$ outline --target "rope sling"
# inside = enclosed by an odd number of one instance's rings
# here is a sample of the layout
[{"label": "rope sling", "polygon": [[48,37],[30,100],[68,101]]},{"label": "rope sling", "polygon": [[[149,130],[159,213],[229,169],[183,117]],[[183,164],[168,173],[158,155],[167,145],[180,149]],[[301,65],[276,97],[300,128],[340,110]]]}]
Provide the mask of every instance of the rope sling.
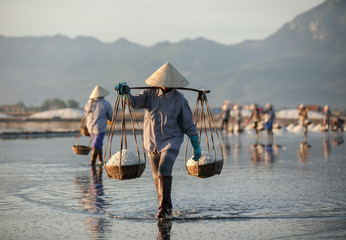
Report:
[{"label": "rope sling", "polygon": [[[223,152],[221,142],[213,118],[207,98],[206,94],[211,92],[208,90],[201,90],[190,88],[174,88],[180,90],[186,90],[198,92],[198,95],[195,108],[193,115],[193,119],[196,126],[196,128],[200,127],[199,136],[199,140],[201,144],[202,135],[204,135],[208,153],[213,152],[213,162],[206,164],[201,165],[199,160],[195,166],[187,166],[188,158],[188,151],[189,141],[187,141],[185,156],[185,167],[189,175],[195,176],[199,178],[207,178],[215,175],[216,174],[220,174],[222,169],[224,160],[223,157]],[[133,87],[129,89],[154,89],[160,87]],[[214,139],[214,135],[216,135],[218,142],[218,146],[215,146]],[[222,157],[219,159],[217,158],[218,154]],[[199,106],[201,109],[201,113],[199,113]]]},{"label": "rope sling", "polygon": [[[92,109],[94,101],[92,99],[90,105],[90,106],[86,117],[81,119],[81,124],[79,133],[76,137],[73,144],[72,149],[75,154],[82,155],[87,155],[90,153],[91,149],[90,144],[91,146],[92,138],[92,128],[89,134],[87,127],[86,129],[86,123],[89,113],[92,113]],[[88,146],[83,145],[79,145],[79,141],[81,137],[82,136],[89,136],[89,142]]]},{"label": "rope sling", "polygon": [[[132,107],[131,100],[128,94],[121,95],[118,93],[114,104],[112,120],[108,136],[104,155],[105,159],[103,164],[109,178],[115,178],[113,179],[123,180],[137,178],[141,176],[145,169],[146,163],[146,159],[145,150],[144,146],[142,133],[135,113]],[[119,156],[119,164],[113,165],[106,165],[112,157],[112,150],[113,140],[116,124],[120,114],[120,136],[121,136],[119,148],[120,149]],[[123,163],[128,159],[123,159],[123,154],[124,150],[128,150],[129,145],[128,142],[132,140],[135,143],[138,160],[137,164],[127,165]],[[128,114],[131,124],[132,132],[133,139],[127,137],[126,117],[125,113],[127,108]],[[137,130],[139,133],[141,138],[143,155],[144,161],[141,161],[141,155],[138,144],[135,127],[135,122],[137,126]],[[107,151],[108,150],[108,160],[106,163]]]},{"label": "rope sling", "polygon": [[[199,128],[199,141],[201,146],[202,140],[202,135],[206,136],[205,137],[205,142],[207,149],[207,153],[213,152],[213,161],[202,165],[199,159],[196,163],[188,164],[188,153],[189,141],[187,141],[185,155],[185,166],[188,174],[200,178],[207,178],[215,175],[216,174],[220,174],[222,169],[224,160],[223,157],[223,152],[221,142],[214,122],[208,101],[206,95],[207,91],[199,90],[197,99],[195,109],[193,113],[193,119],[197,129]],[[217,150],[214,141],[214,135],[218,136],[217,137],[219,149]],[[219,153],[221,158],[221,159],[216,158]],[[199,114],[199,108],[201,109]],[[194,161],[193,159],[189,161]]]}]

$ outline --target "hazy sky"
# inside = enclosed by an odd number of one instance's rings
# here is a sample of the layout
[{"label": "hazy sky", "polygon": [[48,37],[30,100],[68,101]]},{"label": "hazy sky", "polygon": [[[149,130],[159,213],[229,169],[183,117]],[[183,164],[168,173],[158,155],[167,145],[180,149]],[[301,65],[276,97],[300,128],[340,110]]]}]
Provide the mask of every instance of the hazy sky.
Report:
[{"label": "hazy sky", "polygon": [[285,23],[291,20],[299,14],[316,6],[325,0],[127,0],[23,0],[0,0],[0,35],[11,36],[37,36],[61,34],[73,38],[77,36],[92,36],[103,42],[112,42],[123,37],[133,42],[148,46],[164,41],[176,42],[188,38],[192,39],[202,37],[224,44],[232,44],[251,39],[262,39],[273,33]]}]

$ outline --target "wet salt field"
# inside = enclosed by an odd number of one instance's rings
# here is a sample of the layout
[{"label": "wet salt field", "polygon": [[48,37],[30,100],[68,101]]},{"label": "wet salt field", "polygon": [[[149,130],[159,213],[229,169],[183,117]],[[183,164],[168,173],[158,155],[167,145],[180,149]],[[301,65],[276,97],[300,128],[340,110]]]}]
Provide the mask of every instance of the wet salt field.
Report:
[{"label": "wet salt field", "polygon": [[[267,139],[265,132],[260,139],[248,134],[236,135],[222,135],[225,158],[223,169],[220,175],[205,179],[200,179],[187,174],[184,165],[185,150],[183,145],[173,171],[173,182],[172,197],[174,207],[173,220],[160,224],[155,218],[157,200],[149,163],[139,179],[121,181],[108,178],[106,172],[100,167],[89,167],[89,156],[75,155],[72,151],[73,137],[0,140],[0,190],[0,223],[1,239],[170,239],[346,239],[346,150],[344,140],[345,135],[341,133],[314,133],[308,135],[306,140],[299,134],[276,135],[272,146],[266,145]],[[121,136],[115,136],[114,142]]]}]

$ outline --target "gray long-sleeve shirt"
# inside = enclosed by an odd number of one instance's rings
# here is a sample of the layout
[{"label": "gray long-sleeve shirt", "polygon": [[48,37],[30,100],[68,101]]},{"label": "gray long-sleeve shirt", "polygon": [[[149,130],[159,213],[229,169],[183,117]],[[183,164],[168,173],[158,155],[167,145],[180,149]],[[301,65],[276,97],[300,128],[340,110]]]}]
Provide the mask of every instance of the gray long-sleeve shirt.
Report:
[{"label": "gray long-sleeve shirt", "polygon": [[[109,102],[107,101],[103,98],[99,98],[92,101],[90,98],[88,102],[87,102],[84,108],[84,112],[87,117],[87,127],[89,132],[94,134],[95,133],[99,133],[106,132],[107,124],[107,120],[112,120],[113,110]],[[90,106],[92,102],[92,106],[90,110],[90,113],[88,114]]]},{"label": "gray long-sleeve shirt", "polygon": [[133,108],[138,109],[145,109],[143,133],[144,141],[144,145],[147,150],[154,151],[154,150],[161,151],[171,149],[175,149],[179,150],[184,138],[184,133],[190,137],[196,135],[197,136],[196,127],[193,121],[193,115],[186,99],[181,93],[174,89],[165,94],[161,89],[146,89],[135,95],[130,95]]}]

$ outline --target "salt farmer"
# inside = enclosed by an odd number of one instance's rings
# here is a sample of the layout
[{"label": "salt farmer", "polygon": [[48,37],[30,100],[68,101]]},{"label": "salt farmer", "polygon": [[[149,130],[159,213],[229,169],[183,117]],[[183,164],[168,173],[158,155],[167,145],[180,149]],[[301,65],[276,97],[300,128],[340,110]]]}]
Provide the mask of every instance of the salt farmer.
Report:
[{"label": "salt farmer", "polygon": [[307,133],[307,129],[310,122],[308,118],[308,109],[302,102],[298,107],[298,116],[300,123],[301,127],[302,126],[304,130],[304,135],[308,134]]},{"label": "salt farmer", "polygon": [[228,101],[224,101],[223,105],[222,106],[221,113],[220,118],[221,116],[221,126],[220,130],[222,131],[225,127],[226,132],[227,131],[229,130],[228,121],[229,123],[230,113],[230,102]]},{"label": "salt farmer", "polygon": [[324,108],[323,112],[323,116],[322,120],[323,130],[325,131],[329,131],[330,121],[331,116],[331,112],[328,105],[327,104]]},{"label": "salt farmer", "polygon": [[247,120],[247,124],[249,123],[252,118],[252,120],[254,125],[253,126],[254,130],[255,128],[256,134],[257,136],[259,133],[259,124],[261,120],[260,110],[256,104],[252,104],[251,103],[250,108],[252,111],[251,115],[250,116]]},{"label": "salt farmer", "polygon": [[96,85],[89,97],[88,101],[84,107],[84,112],[87,117],[87,122],[86,124],[89,132],[92,139],[92,150],[91,160],[90,164],[95,166],[97,157],[99,159],[99,163],[103,162],[102,150],[103,144],[103,140],[106,132],[107,124],[107,120],[112,120],[113,110],[110,103],[103,98],[109,94],[110,92],[98,85]]},{"label": "salt farmer", "polygon": [[274,124],[276,120],[276,116],[275,112],[271,103],[267,103],[264,108],[264,112],[263,110],[264,115],[265,129],[266,127],[268,137],[272,138],[273,137],[273,133],[272,128],[273,130],[273,124]]},{"label": "salt farmer", "polygon": [[185,134],[189,136],[194,152],[193,160],[197,161],[201,155],[199,139],[191,110],[185,97],[174,88],[186,87],[189,83],[171,64],[166,63],[148,78],[145,83],[155,88],[146,89],[135,95],[131,95],[129,87],[126,83],[119,83],[115,88],[121,94],[128,93],[131,101],[132,107],[136,109],[145,109],[144,123],[143,127],[144,145],[147,151],[158,196],[158,211],[157,215],[158,219],[170,219],[172,212],[171,190],[172,186],[172,170]]},{"label": "salt farmer", "polygon": [[344,119],[343,119],[339,117],[332,117],[331,120],[331,127],[332,131],[336,131],[340,130],[342,133],[344,130]]},{"label": "salt farmer", "polygon": [[235,120],[235,124],[237,128],[238,133],[239,132],[242,132],[241,124],[242,120],[242,115],[241,111],[242,107],[239,105],[234,105],[233,107]]}]

